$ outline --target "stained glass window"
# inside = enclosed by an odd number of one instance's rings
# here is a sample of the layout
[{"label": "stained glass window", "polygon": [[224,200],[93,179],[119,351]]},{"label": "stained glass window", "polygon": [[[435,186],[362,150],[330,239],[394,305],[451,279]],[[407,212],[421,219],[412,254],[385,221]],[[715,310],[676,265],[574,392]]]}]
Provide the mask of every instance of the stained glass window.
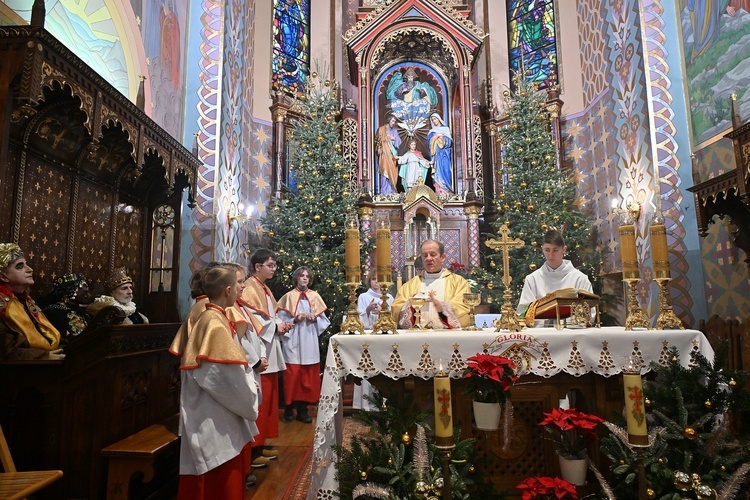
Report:
[{"label": "stained glass window", "polygon": [[274,87],[280,87],[290,93],[303,92],[305,79],[310,73],[309,66],[310,52],[309,48],[310,28],[309,22],[310,16],[310,0],[274,0],[273,45],[272,70],[272,83]]},{"label": "stained glass window", "polygon": [[557,55],[555,21],[553,0],[507,0],[509,48],[509,58],[512,82],[515,74],[523,67],[526,72],[526,80],[537,83],[541,89],[550,86],[557,82]]}]

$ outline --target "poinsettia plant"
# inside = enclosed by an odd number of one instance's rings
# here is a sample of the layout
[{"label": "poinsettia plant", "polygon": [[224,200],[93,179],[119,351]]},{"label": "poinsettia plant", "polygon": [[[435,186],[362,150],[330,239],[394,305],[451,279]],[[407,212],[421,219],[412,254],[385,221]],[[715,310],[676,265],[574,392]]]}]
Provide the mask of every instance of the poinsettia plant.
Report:
[{"label": "poinsettia plant", "polygon": [[522,500],[543,499],[557,499],[561,500],[566,499],[577,500],[578,498],[574,485],[564,480],[557,477],[538,477],[531,477],[526,479],[516,486],[518,489],[522,490]]},{"label": "poinsettia plant", "polygon": [[467,366],[462,376],[468,380],[466,392],[471,395],[474,401],[486,403],[501,403],[510,397],[510,391],[511,387],[518,377],[515,373],[516,366],[514,362],[508,358],[497,355],[479,353],[468,358],[466,362]]},{"label": "poinsettia plant", "polygon": [[598,439],[595,430],[597,425],[605,422],[600,417],[579,411],[574,408],[568,409],[557,408],[545,413],[546,418],[539,422],[552,437],[558,446],[558,452],[561,457],[572,459],[581,459],[586,458],[587,444]]}]

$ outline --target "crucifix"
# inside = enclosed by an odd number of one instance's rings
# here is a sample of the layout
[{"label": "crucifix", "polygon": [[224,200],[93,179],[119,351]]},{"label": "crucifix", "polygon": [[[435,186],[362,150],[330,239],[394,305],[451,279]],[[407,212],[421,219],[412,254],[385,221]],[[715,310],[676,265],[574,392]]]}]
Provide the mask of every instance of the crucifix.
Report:
[{"label": "crucifix", "polygon": [[499,230],[500,238],[485,241],[486,245],[493,250],[502,252],[503,260],[503,272],[502,281],[504,285],[503,302],[500,319],[495,321],[496,331],[507,330],[514,332],[520,332],[523,326],[510,300],[512,296],[510,290],[510,286],[512,278],[509,273],[509,255],[508,253],[511,249],[524,247],[525,241],[515,238],[509,238],[510,232],[507,222]]}]

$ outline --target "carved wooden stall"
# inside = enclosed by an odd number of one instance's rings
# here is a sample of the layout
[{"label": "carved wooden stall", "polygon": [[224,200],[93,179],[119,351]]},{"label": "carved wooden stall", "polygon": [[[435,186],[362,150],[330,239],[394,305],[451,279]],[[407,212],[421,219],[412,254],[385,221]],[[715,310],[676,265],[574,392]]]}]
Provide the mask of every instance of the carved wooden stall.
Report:
[{"label": "carved wooden stall", "polygon": [[178,327],[177,293],[180,222],[183,192],[188,187],[187,200],[192,203],[199,160],[43,28],[43,17],[35,10],[31,26],[0,26],[0,153],[0,241],[19,243],[36,274],[31,294],[38,299],[48,291],[55,277],[70,271],[86,274],[96,293],[112,270],[123,265],[134,279],[135,300],[151,320],[151,325],[111,326],[86,331],[67,345],[65,361],[0,362],[0,418],[19,469],[63,468],[64,478],[46,493],[52,498],[104,498],[107,466],[100,449],[177,413],[179,404],[178,360],[166,351]]},{"label": "carved wooden stall", "polygon": [[[0,237],[3,242],[17,242],[24,251],[35,272],[36,284],[31,292],[36,298],[48,291],[54,277],[67,272],[82,272],[94,285],[101,284],[114,268],[125,266],[134,278],[135,300],[152,321],[178,321],[177,296],[180,217],[183,190],[190,185],[188,198],[192,203],[199,160],[43,28],[32,26],[0,27],[0,98],[5,104],[0,110]],[[168,239],[162,243],[162,230]]]}]

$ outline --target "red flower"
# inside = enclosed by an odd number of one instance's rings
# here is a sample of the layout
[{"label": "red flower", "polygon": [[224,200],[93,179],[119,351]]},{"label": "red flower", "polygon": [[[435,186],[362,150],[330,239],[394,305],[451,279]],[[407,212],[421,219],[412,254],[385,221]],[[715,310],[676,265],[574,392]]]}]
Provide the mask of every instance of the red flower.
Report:
[{"label": "red flower", "polygon": [[452,262],[449,267],[449,270],[454,273],[458,271],[468,271],[467,267],[459,262]]},{"label": "red flower", "polygon": [[522,500],[530,500],[538,497],[551,498],[556,498],[560,500],[566,499],[577,500],[578,498],[574,485],[557,477],[531,477],[526,479],[516,486],[518,489],[522,490]]},{"label": "red flower", "polygon": [[468,358],[466,363],[467,367],[464,373],[464,377],[470,380],[466,390],[473,396],[474,400],[481,402],[504,402],[512,385],[519,378],[514,372],[516,365],[512,360],[501,356],[485,354],[477,354]]},{"label": "red flower", "polygon": [[574,409],[554,409],[550,412],[544,412],[545,418],[538,424],[544,426],[549,433],[553,435],[553,439],[559,446],[559,452],[561,456],[575,458],[584,458],[586,453],[586,443],[597,439],[595,431],[596,426],[605,421],[598,416],[584,413]]}]

